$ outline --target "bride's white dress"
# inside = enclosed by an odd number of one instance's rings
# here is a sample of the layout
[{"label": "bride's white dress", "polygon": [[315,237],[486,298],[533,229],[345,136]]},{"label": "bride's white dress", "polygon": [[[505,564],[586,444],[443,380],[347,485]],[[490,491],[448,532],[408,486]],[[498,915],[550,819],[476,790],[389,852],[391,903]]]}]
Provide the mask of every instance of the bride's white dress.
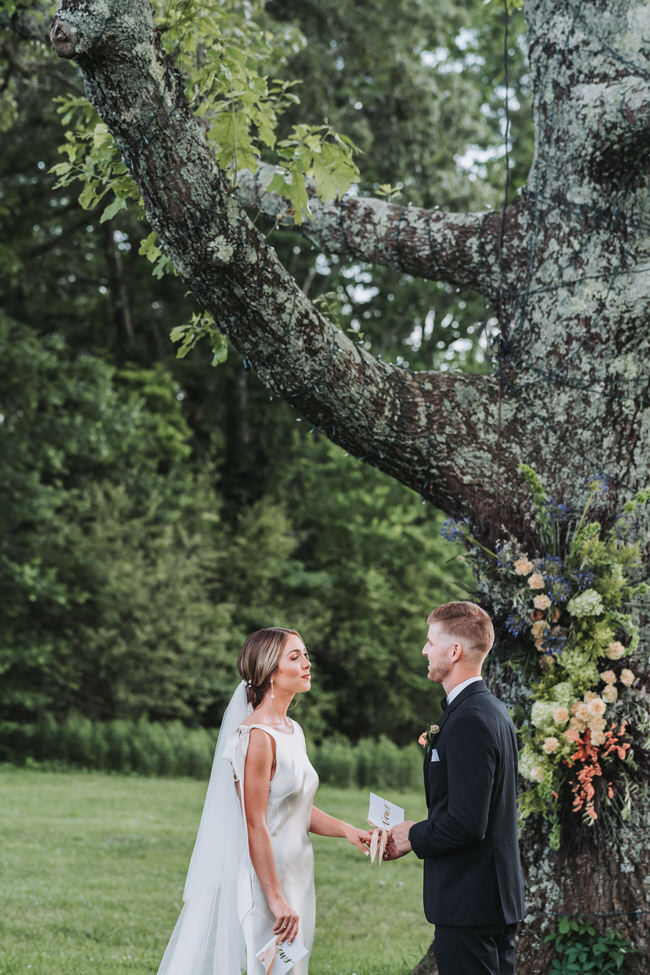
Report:
[{"label": "bride's white dress", "polygon": [[[288,903],[300,916],[298,939],[311,951],[315,927],[315,902],[313,852],[309,835],[311,809],[319,779],[307,756],[304,735],[299,724],[292,720],[293,733],[284,733],[260,724],[240,725],[227,743],[223,757],[229,760],[244,797],[246,786],[244,772],[251,728],[260,728],[275,740],[276,768],[270,784],[266,821],[270,836],[275,863],[283,894]],[[247,975],[263,975],[264,970],[255,954],[271,939],[274,920],[248,855],[241,860],[237,889],[237,905],[246,943]],[[308,955],[293,968],[292,975],[308,975]]]}]

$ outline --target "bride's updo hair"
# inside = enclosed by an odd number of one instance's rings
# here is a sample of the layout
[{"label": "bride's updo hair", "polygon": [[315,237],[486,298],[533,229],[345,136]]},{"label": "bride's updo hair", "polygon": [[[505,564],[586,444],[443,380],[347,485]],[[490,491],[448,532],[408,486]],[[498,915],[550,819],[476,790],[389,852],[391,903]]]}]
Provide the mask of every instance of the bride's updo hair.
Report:
[{"label": "bride's updo hair", "polygon": [[253,632],[245,641],[239,655],[238,662],[239,672],[243,680],[247,682],[247,693],[248,701],[255,708],[259,705],[270,685],[271,678],[277,667],[286,640],[289,635],[300,636],[295,630],[278,627],[270,627]]}]

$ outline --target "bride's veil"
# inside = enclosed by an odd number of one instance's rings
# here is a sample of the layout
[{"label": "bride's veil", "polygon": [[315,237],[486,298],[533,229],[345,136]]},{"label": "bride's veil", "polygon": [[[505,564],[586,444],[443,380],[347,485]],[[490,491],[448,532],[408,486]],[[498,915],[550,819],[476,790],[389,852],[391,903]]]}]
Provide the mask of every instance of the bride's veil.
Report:
[{"label": "bride's veil", "polygon": [[246,686],[243,680],[238,686],[223,716],[201,820],[186,879],[183,897],[184,905],[158,971],[158,975],[239,975],[246,967],[245,944],[237,909],[237,878],[242,859],[247,856],[247,847],[239,801],[234,785],[231,763],[223,757],[227,742],[251,710],[247,702]]}]

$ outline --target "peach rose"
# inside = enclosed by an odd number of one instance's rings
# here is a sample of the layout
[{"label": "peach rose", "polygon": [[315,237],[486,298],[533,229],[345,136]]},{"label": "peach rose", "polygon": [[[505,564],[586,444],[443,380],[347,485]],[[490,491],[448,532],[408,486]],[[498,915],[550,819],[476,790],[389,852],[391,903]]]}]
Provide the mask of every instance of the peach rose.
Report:
[{"label": "peach rose", "polygon": [[590,716],[595,717],[601,717],[604,713],[606,709],[605,701],[601,697],[596,697],[588,702],[587,709]]},{"label": "peach rose", "polygon": [[625,686],[630,687],[634,683],[635,677],[634,673],[628,668],[624,668],[621,672],[619,679],[621,683]]},{"label": "peach rose", "polygon": [[593,745],[598,746],[605,744],[606,737],[604,731],[592,731],[591,734],[591,740]]},{"label": "peach rose", "polygon": [[556,737],[551,736],[546,738],[543,744],[543,751],[548,755],[552,754],[559,748],[560,742]]},{"label": "peach rose", "polygon": [[533,570],[533,565],[527,558],[521,557],[515,561],[514,566],[515,572],[519,575],[527,575]]},{"label": "peach rose", "polygon": [[591,712],[590,712],[588,704],[583,701],[578,703],[576,710],[576,716],[579,720],[584,721],[588,720]]},{"label": "peach rose", "polygon": [[533,603],[536,609],[543,610],[548,609],[551,605],[551,601],[547,594],[542,594],[534,597]]},{"label": "peach rose", "polygon": [[608,704],[614,703],[618,696],[618,692],[616,687],[609,683],[603,690],[602,695],[603,700]]},{"label": "peach rose", "polygon": [[543,575],[539,573],[535,573],[529,577],[528,582],[528,586],[532,589],[543,589],[545,584]]},{"label": "peach rose", "polygon": [[542,621],[536,621],[531,628],[531,633],[534,639],[539,639],[544,633],[546,629],[546,624]]},{"label": "peach rose", "polygon": [[570,727],[564,732],[564,736],[568,742],[572,743],[576,743],[580,738],[580,734],[578,730],[574,727]]},{"label": "peach rose", "polygon": [[604,717],[593,717],[589,722],[589,728],[591,732],[600,732],[605,730],[606,726],[606,721]]},{"label": "peach rose", "polygon": [[561,724],[566,724],[569,719],[569,713],[567,708],[561,706],[556,709],[553,714],[553,719],[556,723]]},{"label": "peach rose", "polygon": [[616,683],[616,675],[612,670],[608,670],[600,674],[601,680],[605,683],[609,685]]}]

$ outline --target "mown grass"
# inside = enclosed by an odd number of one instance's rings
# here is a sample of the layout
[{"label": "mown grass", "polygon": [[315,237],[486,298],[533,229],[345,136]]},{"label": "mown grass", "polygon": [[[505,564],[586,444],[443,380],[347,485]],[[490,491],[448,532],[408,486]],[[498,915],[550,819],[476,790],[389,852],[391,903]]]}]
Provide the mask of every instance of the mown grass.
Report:
[{"label": "mown grass", "polygon": [[[0,895],[0,975],[155,975],[166,943],[178,913],[185,874],[204,797],[205,783],[184,779],[156,779],[83,772],[48,772],[0,767],[0,794],[2,798],[2,879]],[[410,970],[427,947],[432,932],[422,915],[420,863],[412,856],[379,869],[344,841],[314,837],[317,896],[317,932],[309,975],[399,975]],[[362,825],[367,813],[368,791],[322,786],[316,803],[327,811]],[[416,792],[389,793],[388,797],[406,807],[407,815],[415,819],[424,814],[422,795]]]}]

